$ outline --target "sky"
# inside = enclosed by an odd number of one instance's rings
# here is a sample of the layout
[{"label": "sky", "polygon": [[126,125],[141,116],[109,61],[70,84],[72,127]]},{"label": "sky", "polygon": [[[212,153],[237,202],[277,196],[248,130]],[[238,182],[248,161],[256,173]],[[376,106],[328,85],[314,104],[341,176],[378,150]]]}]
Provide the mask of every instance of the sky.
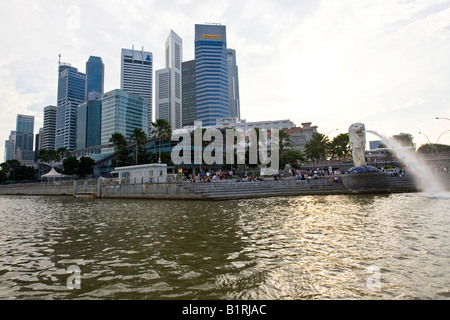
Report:
[{"label": "sky", "polygon": [[[63,62],[69,63],[83,72],[89,56],[101,56],[105,65],[105,92],[120,88],[120,60],[121,48],[142,48],[153,53],[154,71],[163,68],[165,42],[172,28],[183,40],[183,62],[194,59],[194,42],[195,24],[220,23],[227,26],[227,46],[236,50],[240,86],[241,118],[248,121],[279,120],[289,119],[299,126],[308,121],[331,139],[341,133],[347,133],[351,123],[362,122],[367,128],[388,136],[403,133],[412,134],[417,147],[429,141],[450,144],[450,120],[436,118],[450,118],[450,1],[432,0],[276,0],[223,0],[219,1],[189,0],[119,0],[13,0],[0,3],[0,155],[0,163],[4,158],[4,142],[15,127],[17,114],[35,115],[35,134],[42,127],[44,106],[56,104],[59,53]],[[367,133],[367,141],[379,139],[375,136]]]}]

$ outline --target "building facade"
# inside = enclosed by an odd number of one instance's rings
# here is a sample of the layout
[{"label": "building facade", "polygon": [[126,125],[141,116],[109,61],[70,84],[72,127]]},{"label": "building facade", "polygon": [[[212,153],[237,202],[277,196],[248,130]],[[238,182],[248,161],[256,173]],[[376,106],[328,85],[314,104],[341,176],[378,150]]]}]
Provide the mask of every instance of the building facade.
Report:
[{"label": "building facade", "polygon": [[[144,97],[126,92],[122,90],[116,89],[104,94],[101,103],[102,103],[101,120],[101,145],[108,145],[112,134],[117,132],[125,136],[128,142],[135,128],[140,128],[148,134],[148,116],[149,104]],[[102,149],[102,153],[113,153],[115,148],[107,148]]]},{"label": "building facade", "polygon": [[164,119],[171,125],[172,129],[180,129],[182,126],[182,39],[172,30],[171,30],[166,42],[165,46],[166,64],[166,68],[155,71],[155,78],[156,82],[155,87],[156,94],[155,103],[155,119]]},{"label": "building facade", "polygon": [[196,91],[196,120],[201,121],[204,126],[211,126],[215,125],[217,119],[230,117],[228,78],[227,45],[226,38],[226,27],[221,25],[203,25],[195,24],[195,47]]},{"label": "building facade", "polygon": [[13,160],[15,157],[15,139],[16,135],[15,131],[11,131],[10,135],[8,140],[5,141],[5,149],[4,160],[5,162],[11,160]]},{"label": "building facade", "polygon": [[196,119],[196,88],[195,65],[195,60],[191,60],[182,63],[182,126],[193,126]]},{"label": "building facade", "polygon": [[147,129],[144,131],[148,132],[151,127],[152,120],[153,78],[153,56],[152,52],[146,52],[142,47],[142,51],[134,50],[134,45],[132,49],[122,49],[121,58],[121,90],[131,94],[138,95],[145,98],[149,107],[147,118]]},{"label": "building facade", "polygon": [[86,74],[80,72],[75,68],[67,64],[60,64],[59,67],[58,93],[56,123],[56,132],[55,147],[56,149],[64,147],[71,151],[75,150],[76,146],[76,107],[85,101]]},{"label": "building facade", "polygon": [[236,50],[228,48],[227,51],[228,73],[228,88],[230,111],[230,117],[233,118],[241,119],[240,112],[240,107],[239,86],[238,67],[236,63]]},{"label": "building facade", "polygon": [[102,105],[102,100],[90,100],[80,105],[77,109],[77,125],[76,146],[76,150],[78,150],[96,146],[100,146],[101,142],[101,127]]},{"label": "building facade", "polygon": [[18,114],[16,122],[15,143],[14,147],[15,155],[14,159],[16,159],[20,161],[22,165],[32,165],[34,162],[34,148],[33,150],[34,142],[34,116],[24,115]]},{"label": "building facade", "polygon": [[290,146],[286,146],[286,149],[291,149],[303,152],[305,152],[305,148],[307,144],[311,141],[313,134],[317,133],[317,126],[311,126],[311,122],[301,123],[301,127],[296,127],[288,128],[285,130],[289,134],[290,140]]},{"label": "building facade", "polygon": [[42,149],[51,150],[55,150],[56,127],[57,107],[55,106],[48,106],[44,108],[44,120],[42,142]]},{"label": "building facade", "polygon": [[101,95],[104,93],[104,77],[105,69],[104,64],[101,57],[91,56],[86,63],[86,85],[85,100],[92,100],[102,96]]}]

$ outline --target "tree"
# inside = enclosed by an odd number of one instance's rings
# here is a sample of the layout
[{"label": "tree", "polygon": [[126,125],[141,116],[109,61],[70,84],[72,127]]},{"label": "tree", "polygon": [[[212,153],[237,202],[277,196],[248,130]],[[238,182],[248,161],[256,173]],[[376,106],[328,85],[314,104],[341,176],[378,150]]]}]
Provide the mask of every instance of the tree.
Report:
[{"label": "tree", "polygon": [[141,151],[142,154],[142,150],[139,150],[140,148],[143,149],[143,148],[147,142],[147,134],[140,128],[135,128],[130,138],[136,145],[136,165],[138,165],[138,151]]},{"label": "tree", "polygon": [[301,151],[290,149],[292,150],[286,150],[280,153],[280,164],[281,168],[283,168],[287,165],[285,164],[289,164],[293,167],[297,167],[298,165],[306,160],[304,155]]},{"label": "tree", "polygon": [[127,148],[127,141],[124,135],[121,134],[117,132],[116,132],[114,133],[113,133],[109,141],[109,142],[113,144],[115,148],[117,166],[118,168],[120,159],[125,160],[126,155],[128,155]]},{"label": "tree", "polygon": [[172,134],[172,130],[170,124],[164,119],[157,119],[155,123],[152,123],[153,129],[153,138],[158,140],[159,142],[159,158],[158,162],[161,161],[161,140],[168,140],[170,139]]},{"label": "tree", "polygon": [[327,157],[328,153],[328,148],[329,142],[328,137],[323,134],[319,133],[314,133],[309,143],[305,146],[305,150],[306,154],[311,160],[319,162],[321,159],[325,159]]},{"label": "tree", "polygon": [[92,158],[83,156],[79,159],[77,168],[76,169],[76,174],[81,177],[84,178],[88,175],[93,173],[95,164],[95,162]]},{"label": "tree", "polygon": [[52,150],[41,149],[38,153],[37,160],[42,162],[47,163],[52,167],[53,167],[54,162],[57,162],[61,160],[60,156],[56,150]]},{"label": "tree", "polygon": [[349,137],[348,133],[343,133],[335,137],[329,145],[329,150],[331,157],[336,158],[340,160],[349,156],[350,156],[351,152],[349,142]]},{"label": "tree", "polygon": [[66,175],[70,175],[75,176],[77,173],[77,169],[79,165],[79,160],[75,157],[71,155],[68,155],[63,161],[63,171],[62,173]]},{"label": "tree", "polygon": [[16,181],[21,181],[28,180],[30,181],[35,180],[35,173],[33,168],[26,166],[22,165],[18,160],[14,159],[13,160],[9,160],[1,164],[0,165],[1,170],[0,177],[1,182],[3,183],[9,180]]},{"label": "tree", "polygon": [[418,148],[417,152],[420,153],[425,153],[450,152],[450,147],[449,145],[439,144],[431,144],[427,143],[427,144],[422,145]]},{"label": "tree", "polygon": [[57,155],[59,160],[56,161],[60,161],[65,159],[73,155],[71,153],[67,148],[63,147],[61,147],[56,150]]},{"label": "tree", "polygon": [[283,151],[285,146],[291,146],[290,137],[289,133],[283,130],[280,130],[279,133],[279,147],[280,153]]}]

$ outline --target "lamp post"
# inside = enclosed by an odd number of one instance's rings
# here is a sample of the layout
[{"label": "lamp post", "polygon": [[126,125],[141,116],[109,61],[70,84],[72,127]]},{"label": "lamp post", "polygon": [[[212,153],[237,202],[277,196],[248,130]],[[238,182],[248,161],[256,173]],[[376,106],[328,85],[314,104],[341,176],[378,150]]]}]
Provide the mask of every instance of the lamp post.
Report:
[{"label": "lamp post", "polygon": [[428,137],[428,136],[421,132],[418,133],[421,134],[425,136],[428,141],[429,144],[431,148],[431,153],[433,153],[433,145],[430,141]]},{"label": "lamp post", "polygon": [[439,119],[450,120],[450,118],[440,117],[436,117],[436,119]]},{"label": "lamp post", "polygon": [[329,132],[327,132],[329,133],[325,136],[328,137],[330,133],[334,131],[338,131],[338,129],[334,129]]},{"label": "lamp post", "polygon": [[447,132],[449,132],[450,130],[445,130],[447,131],[442,132],[438,138],[436,144],[438,144],[438,142],[441,136]]}]

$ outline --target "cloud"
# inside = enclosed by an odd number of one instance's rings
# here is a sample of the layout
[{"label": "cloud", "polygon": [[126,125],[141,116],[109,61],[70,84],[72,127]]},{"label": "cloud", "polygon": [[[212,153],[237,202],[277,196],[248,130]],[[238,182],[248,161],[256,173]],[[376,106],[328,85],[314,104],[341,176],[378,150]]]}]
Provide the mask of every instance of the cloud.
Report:
[{"label": "cloud", "polygon": [[[154,54],[155,70],[164,67],[164,44],[171,28],[183,38],[184,61],[194,59],[194,27],[195,23],[218,22],[227,26],[228,47],[236,49],[239,69],[242,117],[250,121],[290,118],[294,123],[311,122],[319,127],[319,131],[327,132],[338,127],[343,133],[351,123],[365,121],[373,128],[383,129],[388,134],[411,131],[428,130],[428,136],[437,136],[448,127],[445,121],[436,123],[435,116],[448,117],[450,94],[449,62],[450,46],[450,1],[436,0],[396,1],[351,0],[295,1],[231,1],[149,1],[145,0],[117,1],[76,0],[60,1],[47,0],[33,1],[17,0],[0,3],[0,26],[3,31],[0,52],[0,110],[2,114],[0,135],[5,140],[13,129],[17,112],[36,114],[36,132],[42,124],[38,113],[47,105],[56,103],[58,53],[63,59],[84,72],[86,62],[90,55],[101,56],[105,64],[105,91],[120,87],[120,48],[143,47]],[[441,137],[441,142],[450,142],[450,135]]]}]

